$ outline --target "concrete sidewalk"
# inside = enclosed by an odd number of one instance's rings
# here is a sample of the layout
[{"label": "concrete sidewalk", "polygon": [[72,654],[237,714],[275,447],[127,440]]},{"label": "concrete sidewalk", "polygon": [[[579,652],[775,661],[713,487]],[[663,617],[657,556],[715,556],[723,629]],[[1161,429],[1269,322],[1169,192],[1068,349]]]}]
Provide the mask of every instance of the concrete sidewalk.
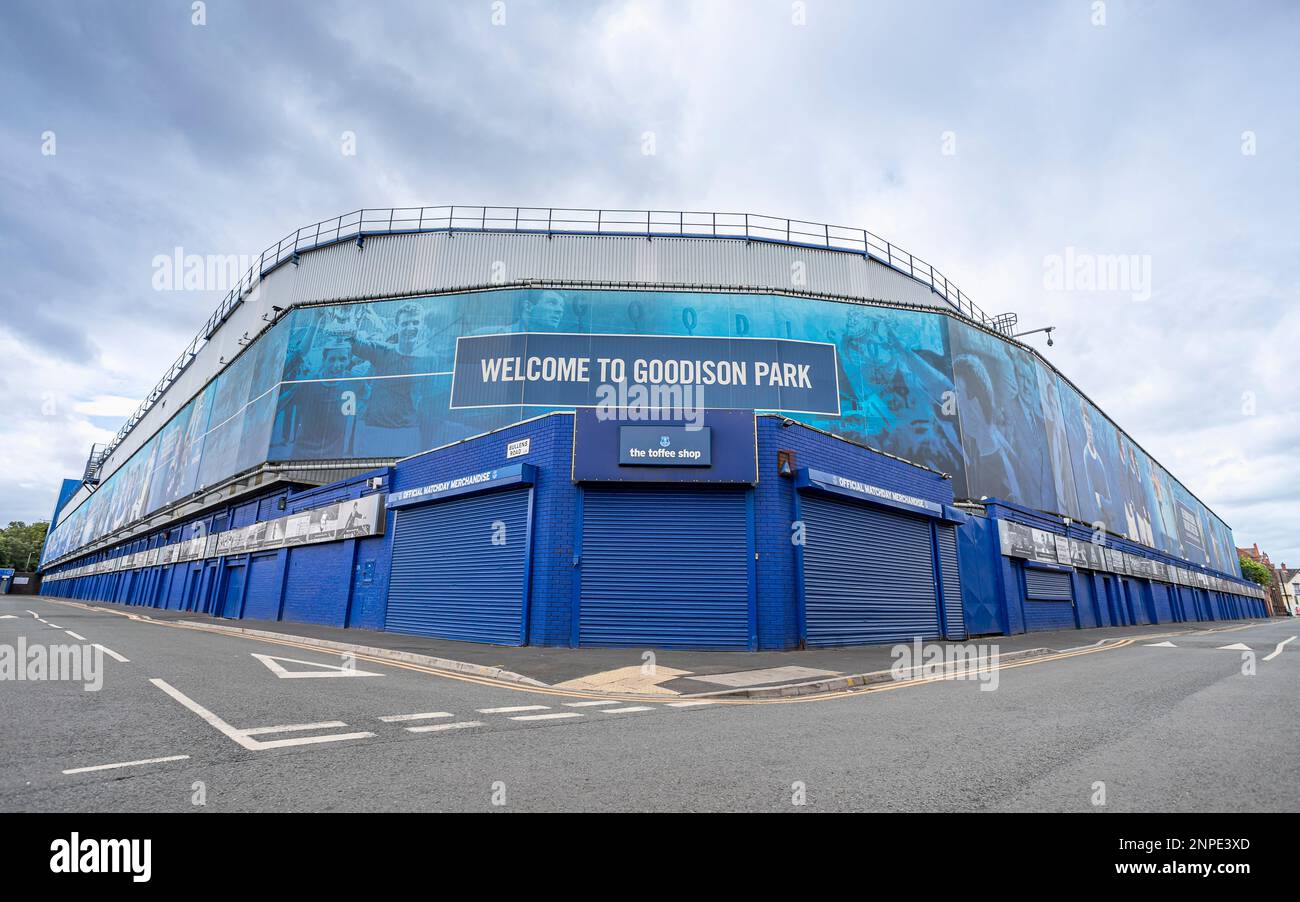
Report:
[{"label": "concrete sidewalk", "polygon": [[[698,695],[805,684],[835,683],[837,678],[887,671],[893,663],[893,644],[790,651],[728,652],[676,650],[527,647],[495,646],[387,632],[277,621],[229,620],[193,613],[93,602],[74,603],[166,621],[182,622],[299,640],[340,651],[387,656],[497,679],[586,691],[656,695]],[[1226,621],[1209,623],[1162,624],[1083,630],[1066,630],[980,638],[969,641],[990,647],[996,655],[1018,657],[1065,650],[1133,636],[1165,635],[1241,625],[1250,621]],[[647,653],[654,653],[654,669],[644,668]],[[963,643],[937,642],[943,646]]]}]

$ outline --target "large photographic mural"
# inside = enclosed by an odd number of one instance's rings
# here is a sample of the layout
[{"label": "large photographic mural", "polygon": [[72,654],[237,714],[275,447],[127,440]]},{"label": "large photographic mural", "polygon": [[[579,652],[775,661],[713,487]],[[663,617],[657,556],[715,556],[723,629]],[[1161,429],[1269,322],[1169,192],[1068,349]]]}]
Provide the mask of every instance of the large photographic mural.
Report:
[{"label": "large photographic mural", "polygon": [[1228,528],[1062,379],[1026,350],[940,314],[773,295],[711,293],[520,289],[294,309],[206,387],[51,533],[45,559],[54,559],[164,506],[263,462],[403,457],[553,410],[591,405],[601,384],[690,387],[704,407],[770,409],[952,475],[957,498],[997,497],[1089,522],[1189,561],[1239,573]]}]

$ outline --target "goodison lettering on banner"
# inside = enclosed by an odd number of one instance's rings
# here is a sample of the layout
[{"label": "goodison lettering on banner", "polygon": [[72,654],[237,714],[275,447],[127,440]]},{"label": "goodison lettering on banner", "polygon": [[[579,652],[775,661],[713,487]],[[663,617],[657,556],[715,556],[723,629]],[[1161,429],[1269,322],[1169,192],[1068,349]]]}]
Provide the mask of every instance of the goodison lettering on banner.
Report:
[{"label": "goodison lettering on banner", "polygon": [[840,416],[837,352],[832,343],[784,339],[520,332],[458,337],[450,407],[457,408],[516,406],[569,407],[626,407],[657,403],[646,395],[645,388],[690,390],[681,403],[706,409],[768,410]]}]

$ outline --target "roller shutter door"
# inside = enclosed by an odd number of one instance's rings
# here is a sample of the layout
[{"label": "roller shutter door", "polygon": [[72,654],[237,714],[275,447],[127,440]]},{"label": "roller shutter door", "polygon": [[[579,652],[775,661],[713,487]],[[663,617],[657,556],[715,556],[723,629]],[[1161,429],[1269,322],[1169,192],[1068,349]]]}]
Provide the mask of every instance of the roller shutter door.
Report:
[{"label": "roller shutter door", "polygon": [[584,489],[579,620],[579,644],[594,646],[723,649],[742,650],[750,648],[750,570],[746,490],[732,487],[636,487]]},{"label": "roller shutter door", "polygon": [[1024,566],[1026,600],[1023,607],[1026,631],[1070,629],[1076,627],[1076,623],[1070,574],[1066,572],[1043,570]]},{"label": "roller shutter door", "polygon": [[808,647],[868,644],[939,638],[940,632],[930,525],[927,520],[806,493],[800,499],[801,516],[805,526],[805,543],[802,547],[806,641]]},{"label": "roller shutter door", "polygon": [[967,635],[964,619],[963,600],[960,583],[957,548],[956,527],[941,524],[937,528],[938,547],[940,557],[945,619],[945,639],[965,639]]},{"label": "roller shutter door", "polygon": [[391,631],[502,645],[522,645],[526,640],[525,593],[530,535],[530,489],[461,497],[397,512],[386,629]]},{"label": "roller shutter door", "polygon": [[1070,574],[1065,572],[1049,571],[1025,567],[1026,597],[1033,600],[1071,602],[1073,597]]}]

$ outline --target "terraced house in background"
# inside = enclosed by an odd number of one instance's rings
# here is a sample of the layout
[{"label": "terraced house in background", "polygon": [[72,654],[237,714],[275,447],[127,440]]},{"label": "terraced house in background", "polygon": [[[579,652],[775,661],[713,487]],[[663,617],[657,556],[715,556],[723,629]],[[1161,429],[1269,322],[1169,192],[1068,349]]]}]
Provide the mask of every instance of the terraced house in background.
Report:
[{"label": "terraced house in background", "polygon": [[82,478],[65,482],[42,561],[43,593],[267,620],[297,620],[507,644],[776,649],[1106,625],[1265,616],[1261,593],[1241,576],[1229,527],[1037,352],[1014,339],[1014,315],[988,316],[932,266],[867,231],[743,214],[462,207],[364,210],[298,230],[266,251],[108,447],[94,449]]}]

